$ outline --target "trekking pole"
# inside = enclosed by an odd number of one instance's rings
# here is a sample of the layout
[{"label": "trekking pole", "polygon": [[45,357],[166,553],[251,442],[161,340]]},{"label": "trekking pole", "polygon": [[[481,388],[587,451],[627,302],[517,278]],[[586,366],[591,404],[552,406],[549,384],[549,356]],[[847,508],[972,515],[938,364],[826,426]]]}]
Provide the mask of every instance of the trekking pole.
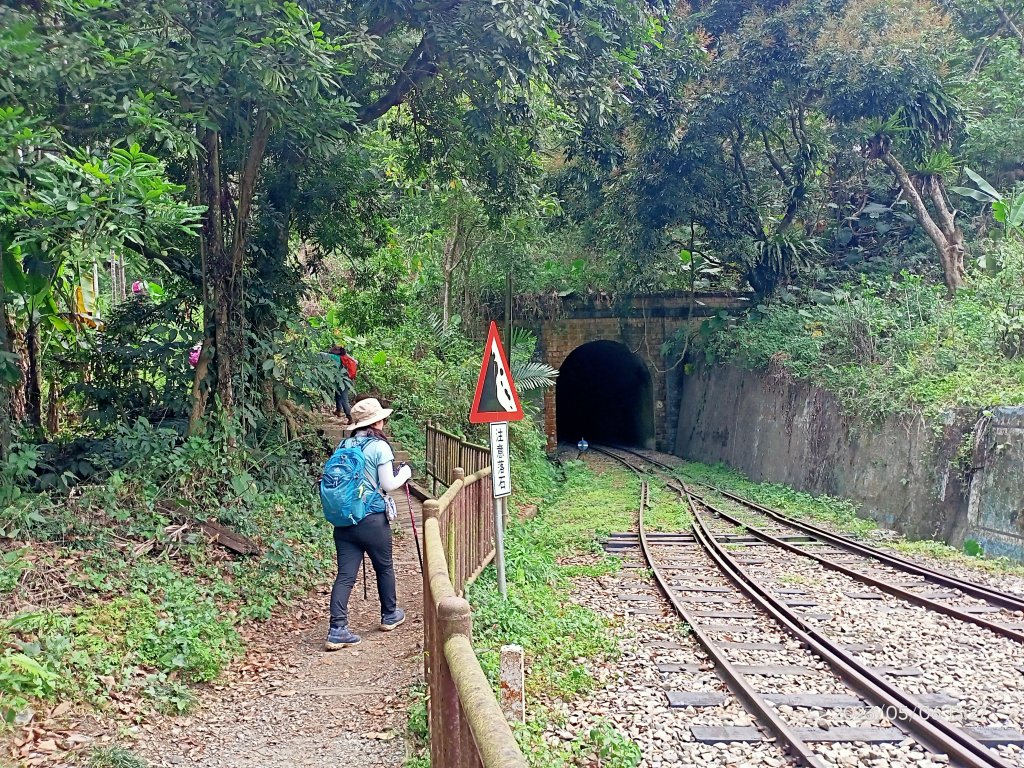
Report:
[{"label": "trekking pole", "polygon": [[363,581],[364,591],[364,601],[368,600],[367,580],[366,571],[366,557],[364,552],[364,556],[362,560]]},{"label": "trekking pole", "polygon": [[418,557],[421,574],[423,574],[423,562],[418,535],[416,528],[411,501],[411,496],[408,484],[406,482],[405,487],[407,498],[407,503],[409,511],[411,524]]}]

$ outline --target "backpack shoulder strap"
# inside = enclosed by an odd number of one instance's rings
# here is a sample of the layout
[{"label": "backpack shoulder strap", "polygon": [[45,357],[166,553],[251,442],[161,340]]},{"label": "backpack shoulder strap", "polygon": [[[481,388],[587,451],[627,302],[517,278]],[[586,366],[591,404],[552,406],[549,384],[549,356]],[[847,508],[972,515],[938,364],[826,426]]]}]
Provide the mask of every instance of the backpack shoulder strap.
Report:
[{"label": "backpack shoulder strap", "polygon": [[[371,466],[368,462],[364,464],[364,473],[367,480],[373,488],[376,493],[382,497],[385,495],[380,486],[378,475],[378,468],[375,464]],[[365,456],[365,447],[374,441],[380,439],[370,435],[365,435],[361,437],[351,438],[357,441],[356,443]]]}]

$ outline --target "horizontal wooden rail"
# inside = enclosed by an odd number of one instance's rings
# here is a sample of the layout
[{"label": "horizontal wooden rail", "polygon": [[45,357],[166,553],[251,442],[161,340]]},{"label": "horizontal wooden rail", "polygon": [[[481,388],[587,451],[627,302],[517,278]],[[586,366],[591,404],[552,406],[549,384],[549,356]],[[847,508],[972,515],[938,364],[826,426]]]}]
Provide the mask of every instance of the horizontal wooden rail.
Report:
[{"label": "horizontal wooden rail", "polygon": [[[478,663],[470,638],[460,634],[454,634],[445,642],[444,651],[448,666],[452,670],[464,717],[469,720],[469,728],[474,737],[481,761],[484,766],[502,766],[508,768],[528,765],[506,721],[487,679]],[[505,725],[494,731],[493,724],[499,721]],[[487,734],[488,738],[480,739],[475,734]]]},{"label": "horizontal wooden rail", "polygon": [[428,699],[431,763],[436,768],[526,768],[527,763],[503,714],[480,666],[472,646],[472,625],[470,604],[458,594],[469,578],[479,573],[485,561],[493,556],[493,541],[489,552],[483,551],[481,530],[492,529],[490,484],[482,481],[491,476],[488,465],[466,478],[460,467],[454,467],[450,485],[440,499],[428,499],[423,503],[424,599],[424,665],[429,694]]}]

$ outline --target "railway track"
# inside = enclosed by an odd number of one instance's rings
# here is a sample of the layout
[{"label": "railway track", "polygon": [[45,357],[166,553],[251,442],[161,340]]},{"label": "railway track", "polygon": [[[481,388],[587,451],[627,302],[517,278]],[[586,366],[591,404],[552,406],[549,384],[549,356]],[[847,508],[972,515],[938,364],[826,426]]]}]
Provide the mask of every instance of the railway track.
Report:
[{"label": "railway track", "polygon": [[[762,522],[728,513],[688,486],[686,492],[713,512],[765,542],[815,560],[825,566],[907,601],[979,626],[1024,643],[1024,596],[998,590],[931,568],[803,521],[798,520],[715,486],[697,484],[760,516]],[[616,449],[648,462],[667,472],[671,472],[671,466],[646,454],[628,449]],[[819,546],[831,547],[830,553],[854,556],[857,566],[813,550]],[[779,539],[779,535],[804,534],[809,541],[794,543]],[[924,580],[912,583],[918,590],[903,586],[908,575]],[[873,563],[883,566],[882,570],[868,571],[867,566]],[[936,587],[943,588],[947,592],[935,592]]]},{"label": "railway track", "polygon": [[[637,535],[612,536],[611,549],[638,547],[657,585],[706,652],[720,678],[768,734],[782,744],[797,764],[818,767],[828,765],[828,744],[875,745],[875,765],[896,759],[884,749],[898,749],[924,760],[923,765],[947,761],[964,766],[1004,766],[1024,764],[999,754],[1010,746],[1024,744],[1024,735],[1015,728],[971,727],[948,721],[938,711],[960,703],[949,695],[911,692],[888,681],[902,670],[871,668],[857,655],[876,650],[868,646],[838,642],[816,626],[822,616],[797,609],[815,601],[784,594],[801,590],[770,590],[751,572],[750,565],[765,561],[736,555],[730,550],[768,548],[777,556],[797,554],[915,605],[994,631],[1013,640],[1024,639],[1017,628],[994,623],[947,600],[903,587],[812,551],[825,545],[864,558],[872,557],[865,547],[839,548],[839,542],[766,513],[775,512],[752,504],[746,508],[772,524],[754,525],[749,516],[722,510],[672,475],[664,479],[687,502],[693,517],[692,533],[656,534],[647,531],[643,514],[648,502],[648,485],[644,480]],[[663,474],[672,467],[639,452],[599,447],[595,448],[643,477],[652,470]],[[764,739],[762,730],[752,726],[690,729],[695,739],[710,741],[750,741]],[[959,593],[980,601],[992,596],[1001,601],[996,610],[1011,611],[1015,596],[951,577]],[[669,691],[673,706],[720,706],[723,695],[699,691]],[[884,715],[874,724],[862,718],[854,726],[847,723],[853,712],[866,713],[873,706]],[[911,563],[899,573],[920,576],[931,570]],[[903,567],[898,559],[873,558],[890,570]],[[772,660],[773,664],[736,663],[737,654],[744,660]],[[730,494],[730,501],[740,505],[746,501]]]}]

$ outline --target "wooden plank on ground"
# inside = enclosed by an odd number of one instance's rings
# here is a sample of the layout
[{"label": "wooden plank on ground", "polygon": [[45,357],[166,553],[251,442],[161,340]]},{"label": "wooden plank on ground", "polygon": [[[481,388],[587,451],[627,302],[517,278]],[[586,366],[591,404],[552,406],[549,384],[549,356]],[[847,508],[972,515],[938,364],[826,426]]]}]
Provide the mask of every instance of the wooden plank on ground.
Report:
[{"label": "wooden plank on ground", "polygon": [[897,728],[885,727],[834,727],[829,729],[811,728],[799,728],[795,729],[798,736],[805,741],[812,742],[830,742],[897,743],[906,738],[906,734]]},{"label": "wooden plank on ground", "polygon": [[821,709],[842,708],[865,708],[869,706],[856,696],[841,694],[798,694],[764,693],[763,696],[765,700],[778,706],[785,706],[801,708],[817,708]]},{"label": "wooden plank on ground", "polygon": [[746,742],[757,742],[762,740],[762,736],[759,730],[753,726],[695,726],[690,727],[691,736],[698,742],[708,744]]},{"label": "wooden plank on ground", "polygon": [[720,692],[684,691],[667,691],[666,694],[670,707],[676,708],[685,707],[707,707],[720,706],[726,703],[728,696]]},{"label": "wooden plank on ground", "polygon": [[1014,745],[1020,746],[1024,745],[1024,735],[1017,728],[1011,727],[964,727],[964,731],[978,741],[987,746]]},{"label": "wooden plank on ground", "polygon": [[756,676],[813,676],[819,673],[815,670],[807,667],[795,665],[734,665],[736,670],[742,674]]}]

